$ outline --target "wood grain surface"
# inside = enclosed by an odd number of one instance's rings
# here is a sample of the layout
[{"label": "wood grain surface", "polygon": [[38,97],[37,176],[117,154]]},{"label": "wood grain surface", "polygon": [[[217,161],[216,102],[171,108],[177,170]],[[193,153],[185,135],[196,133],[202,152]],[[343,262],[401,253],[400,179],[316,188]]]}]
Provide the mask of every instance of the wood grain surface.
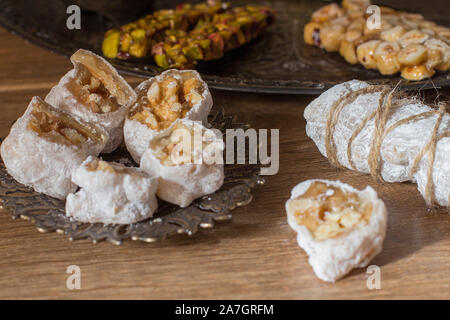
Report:
[{"label": "wood grain surface", "polygon": [[[254,189],[254,201],[248,206],[235,210],[233,222],[222,223],[210,230],[204,230],[192,237],[182,236],[154,244],[129,241],[118,247],[107,243],[93,244],[87,240],[71,242],[63,235],[39,233],[28,221],[10,219],[8,212],[0,211],[0,298],[57,298],[80,299],[84,298],[165,299],[389,299],[450,298],[450,216],[445,209],[428,211],[415,185],[408,183],[382,184],[363,174],[334,168],[320,155],[313,142],[305,135],[305,121],[302,115],[304,108],[314,97],[308,96],[270,95],[212,91],[215,106],[225,108],[227,114],[234,114],[238,121],[247,122],[256,128],[280,128],[280,169],[278,175],[266,177],[267,185]],[[359,188],[371,185],[385,202],[389,210],[388,229],[383,251],[370,263],[381,267],[381,290],[369,290],[366,285],[368,275],[365,269],[357,269],[333,285],[317,279],[308,263],[307,255],[297,245],[295,234],[286,223],[284,204],[294,186],[301,181],[312,178],[338,179]],[[6,136],[13,121],[22,114],[33,95],[44,97],[49,90],[71,66],[69,60],[29,44],[0,28],[0,136]],[[70,291],[66,287],[66,268],[72,264],[81,267],[81,290]],[[139,83],[139,79],[128,78],[133,87]],[[436,96],[437,92],[431,91],[429,95]],[[450,93],[448,89],[440,95]]]}]

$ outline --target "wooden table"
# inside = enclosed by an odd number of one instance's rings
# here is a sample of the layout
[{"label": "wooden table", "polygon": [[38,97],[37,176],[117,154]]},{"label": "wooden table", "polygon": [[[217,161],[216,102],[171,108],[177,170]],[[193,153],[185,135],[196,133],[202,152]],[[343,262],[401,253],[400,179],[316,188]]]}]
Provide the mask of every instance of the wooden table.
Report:
[{"label": "wooden table", "polygon": [[[183,236],[153,244],[127,241],[121,247],[105,243],[93,244],[87,240],[71,242],[64,236],[56,234],[41,234],[27,221],[20,220],[13,221],[7,211],[0,212],[0,298],[98,298],[193,299],[337,299],[410,298],[450,298],[450,220],[446,209],[428,212],[414,184],[407,183],[382,184],[365,175],[350,171],[333,168],[320,154],[313,143],[305,134],[305,121],[302,116],[304,107],[315,97],[224,92],[212,90],[215,105],[224,107],[227,113],[235,115],[239,121],[250,123],[255,128],[280,128],[280,169],[278,175],[266,177],[267,185],[254,189],[254,201],[248,206],[235,210],[233,222],[220,224],[191,237]],[[381,268],[381,290],[369,290],[366,285],[368,275],[365,269],[357,269],[333,285],[317,279],[308,263],[307,255],[297,246],[294,232],[287,226],[284,205],[289,196],[291,188],[299,182],[311,178],[339,179],[360,189],[371,184],[385,201],[389,211],[388,229],[383,252],[371,262]],[[12,122],[22,114],[32,96],[44,96],[49,90],[71,66],[69,60],[36,47],[0,28],[0,136],[7,135]],[[66,287],[68,265],[78,265],[81,269],[81,290],[70,291]],[[136,85],[140,79],[128,78],[132,85]]]}]

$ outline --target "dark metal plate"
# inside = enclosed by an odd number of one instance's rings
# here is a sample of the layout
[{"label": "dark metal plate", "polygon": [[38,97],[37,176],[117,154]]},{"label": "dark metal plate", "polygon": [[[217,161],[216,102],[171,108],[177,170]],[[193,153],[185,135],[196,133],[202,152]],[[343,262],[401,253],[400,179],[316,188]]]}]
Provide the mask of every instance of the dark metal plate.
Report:
[{"label": "dark metal plate", "polygon": [[[398,76],[384,77],[376,71],[367,70],[361,66],[348,64],[336,53],[327,53],[320,49],[303,44],[302,33],[304,24],[308,22],[312,12],[329,1],[315,1],[307,0],[299,1],[278,0],[276,1],[253,1],[274,7],[277,12],[277,21],[266,33],[252,43],[228,53],[220,60],[200,63],[197,67],[203,77],[212,88],[242,91],[304,94],[319,93],[338,83],[355,78],[375,83],[396,84],[402,79]],[[15,33],[33,43],[68,57],[79,48],[85,48],[99,53],[104,31],[123,20],[123,16],[129,17],[145,15],[146,11],[130,12],[130,8],[138,7],[134,0],[122,1],[129,4],[119,17],[115,11],[103,9],[98,5],[82,12],[82,29],[78,31],[67,30],[65,22],[67,17],[64,5],[67,0],[35,1],[42,4],[32,8],[20,6],[25,0],[0,0],[0,24]],[[397,9],[421,13],[428,19],[450,27],[450,7],[447,0],[395,0],[393,1],[371,1],[377,4],[386,4]],[[132,59],[127,61],[113,60],[112,64],[123,73],[143,77],[153,76],[159,72],[150,58],[146,59]],[[415,82],[402,81],[401,87],[411,89],[420,89],[446,86],[450,85],[450,73],[439,72],[431,79]],[[156,9],[174,7],[180,0],[161,1],[150,1],[150,7]],[[116,6],[123,0],[110,0]],[[82,3],[87,1],[71,1]]]},{"label": "dark metal plate", "polygon": [[[0,206],[10,211],[13,218],[22,218],[30,221],[42,232],[56,232],[68,235],[71,240],[83,239],[87,238],[94,242],[105,240],[118,245],[127,239],[151,242],[164,239],[177,234],[194,235],[200,228],[212,228],[216,221],[223,221],[232,219],[231,211],[238,207],[248,205],[252,199],[251,191],[254,186],[264,184],[264,180],[259,176],[260,170],[260,165],[225,165],[225,180],[223,185],[219,190],[212,194],[196,200],[188,208],[182,208],[160,200],[158,209],[153,218],[138,223],[127,225],[112,225],[81,223],[65,216],[65,202],[34,191],[14,180],[7,172],[4,163],[0,159]],[[233,118],[229,116],[224,116],[223,111],[210,113],[209,121],[213,127],[219,129],[223,132],[227,129],[248,129],[248,125],[233,122]],[[111,154],[101,156],[104,160],[120,162],[130,166],[136,166],[126,149],[119,149]]]}]

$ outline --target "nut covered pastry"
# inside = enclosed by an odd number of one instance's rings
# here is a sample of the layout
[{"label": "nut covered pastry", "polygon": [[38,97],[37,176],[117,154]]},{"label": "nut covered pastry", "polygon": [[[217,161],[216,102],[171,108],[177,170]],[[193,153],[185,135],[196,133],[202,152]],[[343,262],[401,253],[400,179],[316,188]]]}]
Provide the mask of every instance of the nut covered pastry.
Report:
[{"label": "nut covered pastry", "polygon": [[196,71],[192,70],[186,70],[182,71],[174,70],[168,70],[155,77],[149,79],[141,83],[136,89],[138,97],[135,105],[131,107],[126,118],[124,126],[124,135],[127,148],[135,161],[139,163],[142,155],[148,147],[150,140],[168,128],[178,119],[188,119],[201,121],[206,125],[208,115],[212,107],[212,98],[207,85]]},{"label": "nut covered pastry", "polygon": [[367,266],[372,259],[381,252],[386,232],[387,218],[387,212],[383,201],[378,198],[376,192],[370,187],[360,191],[338,181],[318,180],[308,180],[299,184],[292,190],[290,199],[286,203],[287,220],[292,229],[296,231],[298,244],[305,250],[309,257],[309,262],[317,276],[324,281],[333,282],[341,278],[355,268]]},{"label": "nut covered pastry", "polygon": [[184,3],[179,5],[174,9],[159,10],[147,15],[136,21],[124,25],[119,29],[112,29],[107,31],[104,38],[102,46],[102,50],[105,57],[110,58],[128,59],[131,56],[140,58],[148,54],[152,47],[155,43],[164,39],[166,31],[171,30],[182,30],[186,31],[196,25],[198,21],[211,19],[217,13],[222,12],[230,7],[229,3],[223,3],[220,1],[209,2],[194,4]]},{"label": "nut covered pastry", "polygon": [[223,57],[225,53],[248,43],[255,39],[264,32],[274,19],[274,12],[271,8],[251,5],[243,7],[231,8],[224,12],[216,14],[209,20],[201,21],[191,30],[187,32],[180,30],[172,30],[166,31],[166,36],[163,41],[155,43],[152,48],[152,54],[157,65],[164,69],[172,68],[185,69],[193,68],[199,61],[215,60]]},{"label": "nut covered pastry", "polygon": [[228,3],[223,3],[219,1],[208,1],[204,3],[194,4],[183,3],[173,10],[158,10],[136,21],[125,25],[118,29],[111,29],[105,35],[102,47],[104,57],[126,59],[132,56],[140,58],[149,55],[153,56],[156,64],[163,69],[175,68],[182,69],[191,69],[198,61],[220,59],[226,52],[250,42],[264,32],[267,26],[273,23],[275,14],[271,8],[255,5],[248,5],[240,7],[233,7]]},{"label": "nut covered pastry", "polygon": [[224,179],[223,154],[223,143],[217,132],[205,128],[199,123],[189,120],[179,120],[168,130],[151,141],[149,149],[142,156],[140,167],[151,176],[159,176],[159,184],[157,194],[159,198],[182,207],[187,207],[195,199],[214,192],[222,186]]},{"label": "nut covered pastry", "polygon": [[44,193],[55,198],[63,199],[71,192],[75,191],[77,187],[71,180],[72,170],[79,166],[89,155],[98,155],[104,147],[108,139],[108,134],[103,128],[80,120],[65,112],[51,106],[38,97],[34,97],[25,112],[13,125],[10,132],[1,145],[1,155],[9,174],[22,184],[32,187],[35,191]]},{"label": "nut covered pastry", "polygon": [[114,150],[119,146],[123,139],[123,125],[126,114],[130,106],[136,102],[136,93],[131,87],[105,59],[87,50],[80,49],[72,55],[71,60],[75,68],[68,72],[50,92],[45,99],[48,103],[60,109],[75,115],[88,122],[96,124],[103,127],[109,133],[109,139],[103,152],[108,153]]},{"label": "nut covered pastry", "polygon": [[369,15],[365,12],[371,1],[363,0],[344,0],[341,7],[334,3],[321,8],[312,15],[311,20],[304,28],[304,41],[308,44],[322,48],[329,52],[338,52],[348,62],[352,64],[361,63],[366,69],[375,69],[384,75],[391,75],[400,72],[401,76],[408,80],[420,80],[431,77],[435,74],[435,70],[446,71],[450,70],[450,28],[440,26],[433,22],[425,20],[423,16],[395,10],[382,6],[380,14],[381,20],[379,26],[369,26]]},{"label": "nut covered pastry", "polygon": [[118,163],[109,163],[94,157],[88,157],[78,168],[73,171],[72,177],[72,181],[82,188],[78,192],[69,194],[66,201],[66,215],[74,218],[78,221],[92,223],[117,224],[129,224],[141,221],[151,217],[158,206],[158,202],[155,195],[158,184],[158,179],[149,176],[141,170],[137,168],[126,167]]},{"label": "nut covered pastry", "polygon": [[450,200],[450,115],[446,112],[445,103],[432,108],[416,98],[399,93],[395,89],[387,86],[376,86],[357,80],[353,80],[332,87],[309,104],[304,111],[304,116],[307,121],[306,133],[315,143],[319,150],[333,165],[372,174],[374,177],[387,182],[396,182],[411,181],[417,183],[419,191],[429,205],[438,204],[442,206],[449,206]]}]

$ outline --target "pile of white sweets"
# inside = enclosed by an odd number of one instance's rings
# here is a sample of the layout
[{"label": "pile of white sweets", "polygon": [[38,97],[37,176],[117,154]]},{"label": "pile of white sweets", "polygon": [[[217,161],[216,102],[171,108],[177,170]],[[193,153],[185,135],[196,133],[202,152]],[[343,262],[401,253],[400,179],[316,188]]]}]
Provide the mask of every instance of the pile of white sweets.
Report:
[{"label": "pile of white sweets", "polygon": [[[223,146],[221,134],[205,127],[213,102],[207,85],[194,70],[169,70],[140,84],[135,92],[107,61],[92,52],[80,49],[70,58],[75,68],[68,72],[50,92],[44,101],[38,97],[34,97],[24,114],[15,123],[1,146],[1,155],[9,174],[19,182],[37,191],[59,199],[66,199],[66,214],[81,222],[113,224],[130,224],[152,217],[158,206],[156,195],[163,200],[185,207],[197,198],[216,191],[222,186],[224,178],[223,159]],[[111,153],[124,141],[129,152],[140,167],[130,168],[117,163],[109,163],[96,157],[101,153]],[[203,161],[203,150],[208,150],[208,157],[216,161]],[[195,140],[200,140],[200,148],[196,147]]]}]

